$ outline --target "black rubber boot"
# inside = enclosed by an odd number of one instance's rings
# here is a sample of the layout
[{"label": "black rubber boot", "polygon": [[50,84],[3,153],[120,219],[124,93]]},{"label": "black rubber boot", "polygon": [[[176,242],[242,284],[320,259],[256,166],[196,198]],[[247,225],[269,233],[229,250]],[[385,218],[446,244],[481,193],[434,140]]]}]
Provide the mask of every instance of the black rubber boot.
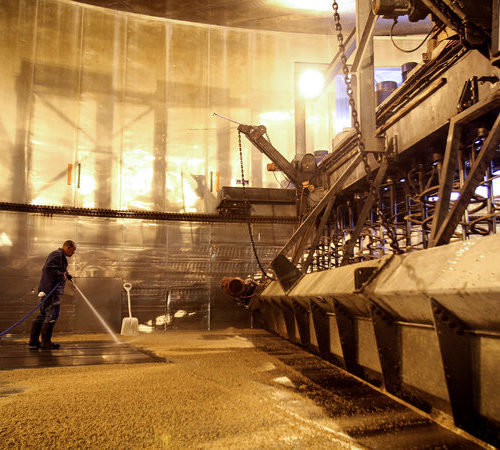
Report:
[{"label": "black rubber boot", "polygon": [[37,350],[41,345],[39,339],[40,334],[42,327],[42,323],[40,322],[36,322],[36,321],[32,323],[31,333],[30,336],[30,340],[28,344],[30,349]]},{"label": "black rubber boot", "polygon": [[54,323],[43,323],[43,325],[41,331],[41,339],[42,337],[41,349],[47,350],[48,349],[56,349],[60,348],[60,345],[51,342],[52,332],[53,334]]}]

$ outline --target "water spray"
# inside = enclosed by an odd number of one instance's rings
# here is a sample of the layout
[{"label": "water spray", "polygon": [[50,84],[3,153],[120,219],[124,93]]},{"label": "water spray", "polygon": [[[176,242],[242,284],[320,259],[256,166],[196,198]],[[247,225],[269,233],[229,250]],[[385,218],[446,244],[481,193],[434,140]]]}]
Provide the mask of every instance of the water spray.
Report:
[{"label": "water spray", "polygon": [[73,285],[77,291],[82,297],[86,302],[89,307],[104,327],[106,330],[117,344],[122,344],[122,343],[104,320],[102,317],[92,304],[74,282],[73,280],[70,280]]}]

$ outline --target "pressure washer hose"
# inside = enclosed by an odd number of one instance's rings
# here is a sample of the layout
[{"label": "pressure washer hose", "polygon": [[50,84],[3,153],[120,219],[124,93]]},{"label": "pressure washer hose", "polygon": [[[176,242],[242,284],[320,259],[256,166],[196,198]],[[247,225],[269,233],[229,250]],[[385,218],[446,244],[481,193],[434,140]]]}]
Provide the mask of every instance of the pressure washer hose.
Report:
[{"label": "pressure washer hose", "polygon": [[41,302],[36,306],[28,313],[21,319],[13,325],[4,331],[0,333],[0,337],[1,336],[7,333],[25,320],[38,308],[46,301],[61,283],[62,282],[58,282],[47,295],[43,298]]}]

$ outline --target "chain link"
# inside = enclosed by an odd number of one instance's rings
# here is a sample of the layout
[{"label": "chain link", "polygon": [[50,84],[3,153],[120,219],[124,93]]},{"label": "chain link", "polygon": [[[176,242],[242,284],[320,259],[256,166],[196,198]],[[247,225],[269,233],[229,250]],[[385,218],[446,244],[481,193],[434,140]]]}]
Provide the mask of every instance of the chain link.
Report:
[{"label": "chain link", "polygon": [[[250,206],[247,200],[245,181],[244,173],[243,158],[242,150],[241,131],[238,130],[238,139],[240,162],[241,172],[243,192],[244,201],[246,208]],[[256,246],[254,239],[251,225],[250,221],[247,221],[248,230],[251,243],[254,255],[258,265],[261,271],[266,278],[271,279],[271,278],[266,272],[262,265],[257,253]]]},{"label": "chain link", "polygon": [[332,6],[341,62],[346,86],[346,91],[349,99],[349,103],[351,110],[352,123],[355,129],[358,146],[362,159],[371,194],[374,198],[376,213],[385,229],[390,240],[390,246],[395,253],[402,253],[398,243],[397,236],[382,211],[381,204],[380,194],[374,183],[370,165],[368,159],[368,152],[366,151],[356,108],[349,69],[345,52],[344,40],[342,32],[342,27],[338,10],[337,0],[333,0]]}]

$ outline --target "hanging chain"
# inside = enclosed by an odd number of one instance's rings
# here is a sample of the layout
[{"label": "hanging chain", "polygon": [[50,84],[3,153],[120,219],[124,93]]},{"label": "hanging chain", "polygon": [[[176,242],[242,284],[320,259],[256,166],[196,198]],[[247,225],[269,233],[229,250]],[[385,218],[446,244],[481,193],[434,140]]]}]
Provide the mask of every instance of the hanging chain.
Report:
[{"label": "hanging chain", "polygon": [[337,1],[333,0],[332,5],[339,50],[347,93],[351,110],[352,123],[355,129],[358,146],[363,162],[364,168],[368,182],[370,192],[374,199],[376,212],[385,229],[390,240],[390,245],[395,253],[402,253],[397,240],[397,236],[382,211],[379,192],[374,183],[368,159],[368,153],[365,148],[361,131],[361,127],[358,118],[351,81],[349,69],[347,63],[347,58],[345,52],[344,40],[342,32],[342,27],[339,14]]},{"label": "hanging chain", "polygon": [[[244,172],[243,160],[242,147],[241,137],[241,133],[238,129],[238,138],[240,161],[241,173],[243,190],[243,194],[245,206],[249,207],[249,203],[247,200]],[[251,243],[254,255],[258,265],[261,271],[266,278],[271,279],[263,267],[258,256],[254,239],[251,225],[250,221],[247,221],[248,230]]]}]

